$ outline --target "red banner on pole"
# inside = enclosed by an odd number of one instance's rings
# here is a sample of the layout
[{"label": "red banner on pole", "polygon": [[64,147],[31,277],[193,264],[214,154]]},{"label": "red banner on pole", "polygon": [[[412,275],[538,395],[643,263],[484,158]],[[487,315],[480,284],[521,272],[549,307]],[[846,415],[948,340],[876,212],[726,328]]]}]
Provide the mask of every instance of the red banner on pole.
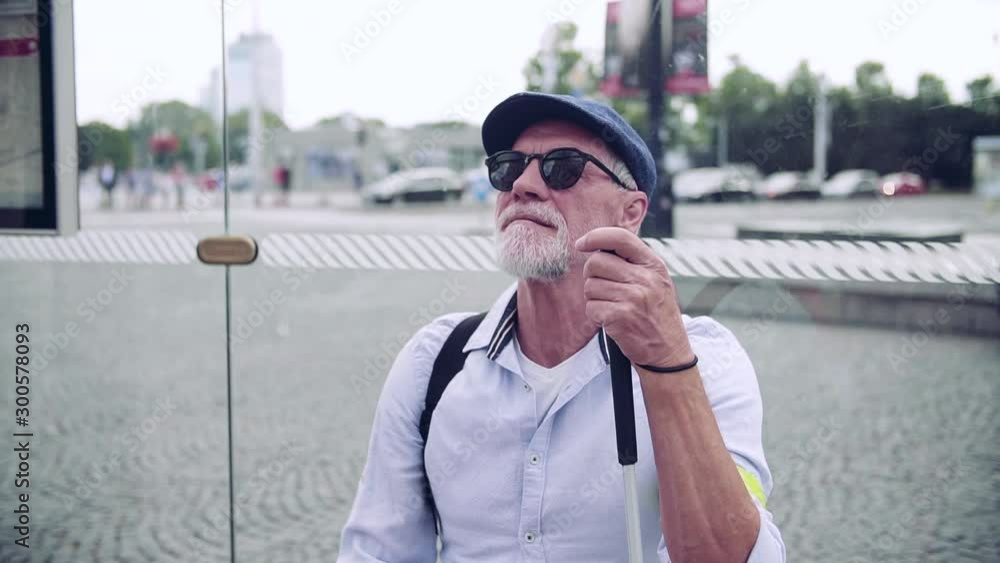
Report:
[{"label": "red banner on pole", "polygon": [[693,18],[707,14],[707,0],[675,0],[673,4],[673,14],[674,18]]},{"label": "red banner on pole", "polygon": [[707,38],[707,0],[674,0],[674,6],[672,28],[672,46],[670,58],[666,70],[666,90],[672,94],[703,94],[709,92]]},{"label": "red banner on pole", "polygon": [[[707,37],[707,0],[673,0],[671,12],[662,15],[671,18],[669,56],[664,55],[664,90],[672,94],[703,94],[709,92]],[[600,86],[600,92],[612,97],[637,97],[643,93],[641,73],[645,66],[641,56],[623,51],[619,37],[623,2],[628,0],[607,3],[606,38],[604,64],[604,78]]]},{"label": "red banner on pole", "polygon": [[604,58],[604,78],[599,88],[602,93],[608,96],[621,98],[637,96],[643,91],[638,87],[639,83],[638,66],[629,61],[621,46],[619,38],[619,26],[621,22],[621,2],[608,2],[606,16],[606,38]]}]

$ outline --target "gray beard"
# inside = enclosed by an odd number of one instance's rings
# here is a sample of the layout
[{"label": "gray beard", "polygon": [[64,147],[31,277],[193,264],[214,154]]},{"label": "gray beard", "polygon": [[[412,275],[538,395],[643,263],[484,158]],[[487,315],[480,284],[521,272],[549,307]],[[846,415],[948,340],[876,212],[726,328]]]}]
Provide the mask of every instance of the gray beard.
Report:
[{"label": "gray beard", "polygon": [[496,254],[499,267],[509,274],[520,279],[532,279],[542,281],[554,281],[562,277],[569,271],[571,254],[568,244],[567,227],[559,224],[555,237],[533,232],[530,227],[515,224],[510,226],[503,232],[496,230],[495,235]]}]

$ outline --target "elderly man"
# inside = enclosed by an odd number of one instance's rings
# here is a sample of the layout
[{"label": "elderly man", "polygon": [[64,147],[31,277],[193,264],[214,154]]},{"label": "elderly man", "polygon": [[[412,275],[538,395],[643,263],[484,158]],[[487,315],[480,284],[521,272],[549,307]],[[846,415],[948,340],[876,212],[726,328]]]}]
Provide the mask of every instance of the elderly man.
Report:
[{"label": "elderly man", "polygon": [[645,561],[702,562],[784,562],[782,538],[765,506],[772,483],[761,442],[762,404],[751,361],[730,331],[710,318],[682,315],[666,264],[636,236],[656,182],[655,162],[636,132],[612,109],[596,102],[549,94],[521,93],[502,101],[485,120],[482,133],[491,185],[500,191],[496,211],[497,263],[518,279],[484,315],[447,314],[420,330],[401,351],[388,375],[376,411],[367,460],[352,511],[343,530],[339,561],[434,562],[440,550],[441,561],[492,561],[617,562],[627,560],[623,474],[617,462],[607,337],[613,339],[632,363],[638,458],[636,469],[643,552]]}]

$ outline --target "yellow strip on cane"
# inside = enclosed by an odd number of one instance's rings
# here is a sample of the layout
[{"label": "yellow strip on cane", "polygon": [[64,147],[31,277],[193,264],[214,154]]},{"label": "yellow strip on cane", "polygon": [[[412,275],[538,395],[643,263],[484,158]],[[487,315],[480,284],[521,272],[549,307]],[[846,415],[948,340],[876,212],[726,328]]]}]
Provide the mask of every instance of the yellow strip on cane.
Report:
[{"label": "yellow strip on cane", "polygon": [[761,484],[758,478],[750,471],[738,465],[737,466],[738,471],[747,489],[760,503],[762,507],[766,507],[766,498]]}]

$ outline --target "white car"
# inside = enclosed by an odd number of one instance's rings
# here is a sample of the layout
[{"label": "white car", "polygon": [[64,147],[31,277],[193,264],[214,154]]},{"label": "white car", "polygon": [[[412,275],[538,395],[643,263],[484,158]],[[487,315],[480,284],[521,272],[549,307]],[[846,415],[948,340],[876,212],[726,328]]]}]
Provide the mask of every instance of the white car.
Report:
[{"label": "white car", "polygon": [[678,173],[673,180],[672,192],[679,201],[723,201],[753,199],[759,175],[755,168],[748,165],[736,164],[723,167],[710,167],[689,169]]},{"label": "white car", "polygon": [[822,197],[829,198],[871,197],[876,195],[876,191],[881,184],[879,174],[873,170],[861,169],[848,169],[837,173],[821,186]]},{"label": "white car", "polygon": [[672,190],[675,198],[679,201],[706,201],[714,194],[721,192],[727,175],[723,169],[715,167],[705,167],[685,170],[676,174],[673,180]]},{"label": "white car", "polygon": [[758,194],[770,200],[787,199],[817,199],[821,195],[819,187],[814,184],[805,173],[793,171],[782,171],[771,174],[758,185]]},{"label": "white car", "polygon": [[442,167],[428,167],[411,169],[395,173],[361,189],[362,200],[367,203],[387,204],[399,201],[405,202],[458,200],[462,197],[463,187],[461,175],[451,169]]},{"label": "white car", "polygon": [[755,198],[758,184],[761,180],[761,175],[758,169],[754,165],[747,163],[737,163],[724,166],[723,168],[727,173],[727,178],[724,187],[724,192],[719,199],[723,201],[734,200],[746,200]]}]

